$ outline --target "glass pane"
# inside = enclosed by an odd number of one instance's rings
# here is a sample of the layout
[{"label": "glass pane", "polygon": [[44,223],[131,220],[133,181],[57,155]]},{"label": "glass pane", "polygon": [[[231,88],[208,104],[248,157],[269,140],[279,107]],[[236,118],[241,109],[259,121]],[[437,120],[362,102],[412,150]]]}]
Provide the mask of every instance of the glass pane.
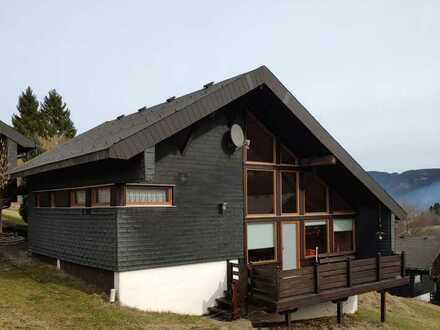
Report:
[{"label": "glass pane", "polygon": [[166,204],[168,201],[168,187],[161,188],[149,187],[131,187],[127,189],[127,203],[136,204]]},{"label": "glass pane", "polygon": [[41,207],[51,207],[51,193],[49,192],[40,192],[42,193],[38,193],[38,199],[39,203],[38,206]]},{"label": "glass pane", "polygon": [[74,204],[79,205],[85,205],[86,201],[86,191],[84,190],[78,190],[74,192]]},{"label": "glass pane", "polygon": [[273,171],[265,171],[247,170],[247,206],[248,214],[274,214],[274,190]]},{"label": "glass pane", "polygon": [[332,207],[333,211],[352,211],[353,209],[339,194],[332,190]]},{"label": "glass pane", "polygon": [[97,190],[97,194],[96,198],[97,198],[96,202],[100,204],[110,204],[110,196],[111,198],[110,188],[100,188],[98,189]]},{"label": "glass pane", "polygon": [[280,153],[280,163],[283,164],[287,164],[292,165],[296,164],[296,160],[294,156],[283,146],[281,144]]},{"label": "glass pane", "polygon": [[297,186],[296,173],[292,172],[282,172],[281,176],[282,184],[282,213],[297,213]]},{"label": "glass pane", "polygon": [[310,173],[304,173],[305,202],[306,212],[327,212],[327,189],[325,185],[320,181],[314,175]]},{"label": "glass pane", "polygon": [[335,219],[333,223],[334,233],[334,251],[336,252],[353,251],[353,219]]},{"label": "glass pane", "polygon": [[249,161],[262,162],[273,163],[274,161],[273,137],[266,129],[251,116],[247,116],[246,137],[250,142],[249,148],[247,150],[247,160]]},{"label": "glass pane", "polygon": [[327,226],[325,221],[306,221],[305,224],[305,256],[314,256],[315,254],[316,248],[318,248],[318,252],[319,254],[327,252]]},{"label": "glass pane", "polygon": [[55,191],[54,194],[54,202],[56,207],[70,207],[70,192],[68,191]]},{"label": "glass pane", "polygon": [[247,224],[247,237],[248,259],[249,262],[255,262],[273,260],[275,259],[275,250],[274,233],[275,227],[273,223],[258,223],[253,224]]}]

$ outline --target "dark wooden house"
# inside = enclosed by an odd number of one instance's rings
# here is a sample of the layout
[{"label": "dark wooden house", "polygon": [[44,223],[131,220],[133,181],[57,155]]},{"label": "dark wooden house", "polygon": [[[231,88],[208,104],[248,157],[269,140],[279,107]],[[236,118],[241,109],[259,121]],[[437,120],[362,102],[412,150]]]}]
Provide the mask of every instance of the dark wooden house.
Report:
[{"label": "dark wooden house", "polygon": [[401,257],[393,252],[394,219],[407,216],[402,209],[327,132],[265,66],[218,83],[208,83],[201,89],[181,97],[171,97],[161,104],[109,121],[82,134],[55,149],[36,158],[13,171],[15,176],[25,176],[33,194],[29,223],[29,245],[32,253],[58,259],[63,269],[73,272],[108,289],[115,288],[122,304],[146,310],[199,314],[209,312],[220,313],[231,308],[235,317],[250,305],[257,305],[271,312],[285,313],[289,320],[292,311],[334,301],[341,312],[341,302],[360,293],[371,291],[384,291],[407,283]]},{"label": "dark wooden house", "polygon": [[[17,160],[25,156],[29,152],[35,148],[35,143],[20,133],[12,127],[8,125],[2,121],[0,121],[0,140],[5,141],[6,150],[8,161],[8,170],[12,170],[18,165]],[[5,204],[7,205],[11,202],[16,200],[17,184],[16,180],[11,180],[11,181],[6,190],[5,199]]]},{"label": "dark wooden house", "polygon": [[405,252],[406,256],[406,273],[410,279],[407,285],[391,290],[391,293],[397,295],[405,297],[414,297],[422,300],[436,303],[440,303],[440,297],[438,287],[440,276],[440,241],[437,237],[423,236],[414,236],[404,235],[396,239],[397,251]]}]

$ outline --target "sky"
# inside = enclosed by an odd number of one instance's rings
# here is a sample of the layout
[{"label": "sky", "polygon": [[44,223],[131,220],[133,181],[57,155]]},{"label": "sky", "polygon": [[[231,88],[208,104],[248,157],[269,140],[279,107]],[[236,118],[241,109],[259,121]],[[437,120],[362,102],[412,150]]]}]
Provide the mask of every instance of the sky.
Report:
[{"label": "sky", "polygon": [[359,1],[355,0],[343,1],[293,1],[166,1],[12,1],[0,0],[0,119],[8,123],[15,112],[19,94],[29,85],[41,101],[53,87],[61,94],[71,111],[73,120],[80,133],[119,115],[134,112],[144,105],[152,106],[174,95],[178,96],[200,88],[207,82],[216,82],[265,64],[298,99],[365,169],[399,172],[411,169],[440,167],[440,1]]}]

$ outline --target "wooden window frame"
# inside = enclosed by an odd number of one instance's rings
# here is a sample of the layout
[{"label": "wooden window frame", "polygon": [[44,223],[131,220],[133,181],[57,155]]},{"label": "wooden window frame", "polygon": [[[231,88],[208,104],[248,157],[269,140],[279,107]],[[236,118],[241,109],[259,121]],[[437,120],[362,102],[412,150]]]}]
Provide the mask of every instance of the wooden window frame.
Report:
[{"label": "wooden window frame", "polygon": [[314,177],[323,185],[325,186],[326,192],[326,211],[320,212],[307,212],[306,203],[307,195],[307,191],[305,186],[303,187],[304,193],[303,192],[304,204],[304,215],[321,216],[327,216],[331,214],[330,205],[331,205],[330,198],[330,189],[328,185],[320,178],[314,173],[313,172]]},{"label": "wooden window frame", "polygon": [[[266,128],[264,124],[263,124],[257,119],[255,115],[254,115],[248,111],[247,113],[246,111],[245,129],[245,133],[246,139],[248,138],[247,133],[248,122],[247,118],[248,116],[252,118],[265,132],[271,136],[272,140],[272,150],[273,148],[272,162],[264,162],[252,161],[248,161],[247,156],[248,158],[248,148],[243,148],[244,150],[244,160],[245,164],[254,165],[276,165],[277,163],[277,147],[276,138],[270,130]],[[251,144],[252,146],[252,142],[251,140]]]},{"label": "wooden window frame", "polygon": [[[55,204],[54,201],[54,195],[52,191],[42,191],[38,192],[35,192],[36,196],[36,207],[39,208],[53,208]],[[42,192],[43,193],[49,193],[50,205],[48,206],[41,206],[41,201],[40,201]]]},{"label": "wooden window frame", "polygon": [[[99,186],[101,187],[97,187],[91,188],[91,207],[107,207],[111,206],[111,186]],[[108,202],[97,202],[98,192],[100,190],[104,190],[104,189],[109,191],[110,199]]]},{"label": "wooden window frame", "polygon": [[[269,264],[278,263],[278,243],[279,245],[278,238],[278,222],[275,220],[267,220],[263,221],[249,221],[245,223],[245,238],[246,264],[253,265],[262,265]],[[247,236],[248,232],[248,225],[252,225],[253,224],[271,224],[273,225],[273,229],[274,251],[274,259],[270,260],[266,260],[257,262],[249,262],[248,247],[248,240]]]},{"label": "wooden window frame", "polygon": [[[247,219],[264,218],[272,218],[276,217],[277,213],[277,202],[276,197],[277,193],[276,188],[276,182],[277,178],[276,174],[276,170],[269,168],[258,168],[260,167],[255,168],[251,166],[247,167],[246,166],[245,173],[245,209],[245,216]],[[247,193],[248,175],[248,171],[272,172],[273,180],[273,213],[253,214],[249,214],[248,211],[248,197]]]},{"label": "wooden window frame", "polygon": [[308,259],[315,259],[316,257],[315,255],[311,256],[306,256],[306,222],[319,221],[325,221],[326,223],[327,243],[326,252],[324,253],[318,253],[318,258],[323,257],[327,257],[332,255],[331,251],[330,232],[330,219],[328,218],[319,218],[315,219],[306,219],[304,220],[303,231],[302,230],[303,236],[303,258],[307,260]]},{"label": "wooden window frame", "polygon": [[[279,170],[279,196],[278,200],[279,204],[279,212],[281,217],[287,217],[296,216],[300,215],[300,193],[299,176],[299,172],[294,170]],[[296,179],[296,208],[297,212],[293,213],[284,213],[283,211],[282,202],[282,198],[283,192],[282,194],[283,188],[282,177],[283,173],[295,173]]]},{"label": "wooden window frame", "polygon": [[[174,185],[130,185],[130,184],[125,186],[124,192],[125,206],[130,207],[170,207],[174,206]],[[130,188],[144,188],[154,190],[167,190],[167,201],[164,203],[156,203],[144,202],[140,203],[138,202],[134,203],[128,201],[128,192]]]},{"label": "wooden window frame", "polygon": [[[70,207],[73,208],[85,208],[87,205],[87,189],[83,189],[79,188],[81,189],[75,189],[71,190],[70,195]],[[84,191],[85,195],[85,199],[84,204],[76,203],[76,192],[80,192],[78,191]]]},{"label": "wooden window frame", "polygon": [[[348,217],[346,218],[341,218],[337,217],[339,218],[333,218],[332,221],[332,244],[333,250],[331,254],[333,256],[335,256],[353,254],[356,252],[356,222],[355,218]],[[353,222],[352,231],[353,249],[348,251],[341,251],[335,252],[334,250],[335,242],[334,233],[335,235],[334,226],[334,221],[336,220],[350,220]]]},{"label": "wooden window frame", "polygon": [[[288,147],[287,147],[282,143],[278,142],[277,145],[277,165],[281,166],[294,167],[298,166],[298,157],[296,157],[294,153],[292,153]],[[295,161],[295,163],[293,164],[287,164],[282,162],[281,159],[281,154],[283,148]]]}]

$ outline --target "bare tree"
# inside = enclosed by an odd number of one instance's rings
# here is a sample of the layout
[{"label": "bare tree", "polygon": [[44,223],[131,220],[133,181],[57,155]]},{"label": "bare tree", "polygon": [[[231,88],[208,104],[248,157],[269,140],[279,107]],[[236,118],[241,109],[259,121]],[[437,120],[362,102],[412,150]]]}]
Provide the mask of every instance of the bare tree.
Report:
[{"label": "bare tree", "polygon": [[7,173],[8,167],[8,163],[7,148],[5,139],[0,138],[0,235],[3,231],[2,220],[2,211],[5,204],[5,191],[9,181],[9,176]]}]

